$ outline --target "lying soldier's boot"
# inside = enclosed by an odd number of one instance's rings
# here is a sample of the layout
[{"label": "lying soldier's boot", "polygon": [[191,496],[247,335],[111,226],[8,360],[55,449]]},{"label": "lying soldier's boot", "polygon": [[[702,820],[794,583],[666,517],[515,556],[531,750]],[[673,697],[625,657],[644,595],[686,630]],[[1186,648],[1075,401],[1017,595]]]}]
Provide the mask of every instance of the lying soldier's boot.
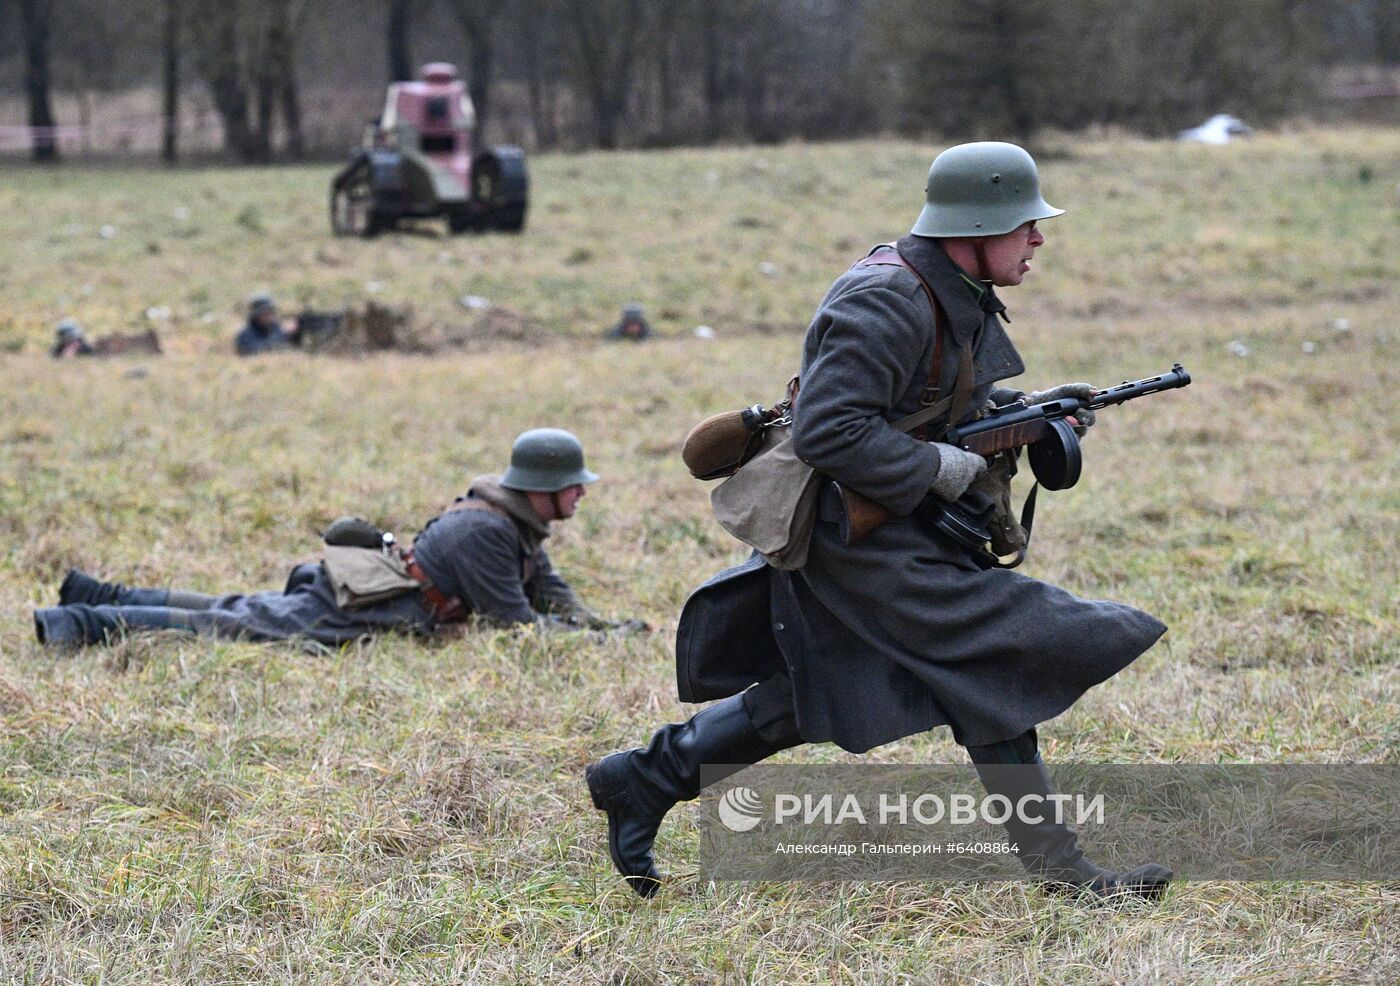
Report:
[{"label": "lying soldier's boot", "polygon": [[118,583],[103,582],[75,569],[68,572],[59,590],[59,606],[80,604],[94,606],[163,607],[196,610],[211,608],[218,597],[198,593],[174,590],[130,588]]},{"label": "lying soldier's boot", "polygon": [[34,610],[34,623],[37,640],[41,645],[58,648],[73,648],[106,642],[119,638],[130,630],[150,629],[169,630],[192,630],[191,617],[181,611],[160,607],[138,606],[95,606],[74,604],[65,606]]},{"label": "lying soldier's boot", "polygon": [[[1173,876],[1172,870],[1151,862],[1126,872],[1106,870],[1089,861],[1078,846],[1077,835],[1068,824],[1047,819],[1038,823],[1026,822],[1014,812],[1004,825],[1025,870],[1032,877],[1045,883],[1045,890],[1054,893],[1077,893],[1105,901],[1137,898],[1156,900],[1163,895]],[[1033,811],[1041,815],[1052,812],[1052,802],[1044,799],[1056,792],[1043,762],[1037,753],[1030,763],[1006,764],[976,763],[978,775],[989,794],[1004,795],[1014,807],[1028,794],[1041,797]]]},{"label": "lying soldier's boot", "polygon": [[70,569],[59,588],[59,606],[76,604],[95,605],[111,605],[118,603],[118,595],[123,587],[117,584],[102,582],[76,569]]},{"label": "lying soldier's boot", "polygon": [[663,875],[656,869],[652,848],[663,817],[677,802],[695,799],[701,791],[700,765],[726,765],[731,768],[709,779],[711,783],[793,745],[774,746],[756,732],[739,694],[701,710],[686,723],[664,726],[654,734],[650,746],[612,754],[586,768],[586,780],[594,806],[607,813],[609,852],[614,865],[633,890],[642,897],[650,897],[660,888]]}]

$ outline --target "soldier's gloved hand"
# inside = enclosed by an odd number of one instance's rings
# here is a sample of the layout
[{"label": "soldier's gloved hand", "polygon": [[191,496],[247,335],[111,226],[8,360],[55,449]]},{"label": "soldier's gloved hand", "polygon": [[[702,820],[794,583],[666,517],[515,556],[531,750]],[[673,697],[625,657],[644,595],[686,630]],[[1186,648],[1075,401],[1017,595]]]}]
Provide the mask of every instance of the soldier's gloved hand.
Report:
[{"label": "soldier's gloved hand", "polygon": [[[1025,396],[1024,400],[1027,405],[1039,404],[1044,402],[1071,398],[1087,401],[1092,399],[1099,389],[1090,384],[1081,382],[1061,385],[1042,391],[1033,392]],[[1084,407],[1073,415],[1076,425],[1076,432],[1082,436],[1088,428],[1093,426],[1096,420],[1095,412]]]},{"label": "soldier's gloved hand", "polygon": [[940,455],[940,469],[931,486],[932,492],[945,501],[952,502],[960,498],[970,485],[988,471],[988,462],[984,457],[946,443],[934,443]]}]

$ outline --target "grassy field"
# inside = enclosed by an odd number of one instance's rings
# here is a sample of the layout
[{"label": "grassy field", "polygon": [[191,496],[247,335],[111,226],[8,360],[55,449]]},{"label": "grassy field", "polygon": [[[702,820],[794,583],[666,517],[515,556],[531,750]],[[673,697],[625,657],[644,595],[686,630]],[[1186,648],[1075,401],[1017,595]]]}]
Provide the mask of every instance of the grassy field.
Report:
[{"label": "grassy field", "polygon": [[[434,230],[364,243],[328,237],[325,168],[225,171],[9,170],[0,192],[0,764],[0,980],[19,982],[962,983],[1393,982],[1400,977],[1400,888],[1393,884],[1178,884],[1159,908],[1089,909],[1018,884],[706,884],[695,877],[695,813],[677,810],[658,849],[676,880],[651,903],[635,899],[614,876],[580,777],[584,764],[690,712],[675,701],[670,634],[687,591],[742,552],[710,519],[706,488],[686,476],[676,450],[691,424],[712,411],[775,398],[797,361],[802,327],[830,280],[871,244],[909,228],[933,145],[875,143],[538,158],[525,236],[449,239]],[[1071,211],[1043,227],[1050,240],[1026,286],[1006,292],[1031,386],[1146,376],[1180,359],[1196,377],[1192,388],[1102,414],[1086,448],[1086,477],[1075,490],[1042,498],[1029,573],[1149,609],[1173,628],[1164,642],[1041,732],[1051,762],[1396,762],[1400,757],[1397,669],[1400,449],[1400,131],[1300,131],[1220,149],[1114,139],[1051,142],[1042,158],[1046,197]],[[486,631],[428,644],[388,637],[332,653],[161,636],[60,657],[35,646],[29,609],[49,604],[70,565],[129,582],[211,590],[276,587],[332,517],[359,512],[409,534],[478,473],[498,470],[513,435],[540,423],[575,429],[604,479],[552,541],[554,561],[598,610],[650,620],[654,635],[605,642]],[[227,352],[247,294],[265,287],[293,308],[386,300],[469,343],[460,354],[234,361]],[[59,315],[76,314],[93,334],[155,325],[168,347],[164,359],[56,364],[41,354]],[[630,299],[646,303],[661,339],[644,347],[605,347],[592,341]],[[879,762],[959,761],[962,754],[942,731],[877,750]],[[510,339],[458,301],[480,294],[510,314]],[[782,762],[859,760],[825,745],[784,754]]]}]

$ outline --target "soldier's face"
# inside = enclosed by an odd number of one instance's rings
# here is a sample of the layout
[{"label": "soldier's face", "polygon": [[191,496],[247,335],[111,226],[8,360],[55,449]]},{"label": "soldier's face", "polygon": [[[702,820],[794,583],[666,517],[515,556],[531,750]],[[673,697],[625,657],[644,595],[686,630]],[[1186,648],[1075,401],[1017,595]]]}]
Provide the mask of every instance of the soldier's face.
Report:
[{"label": "soldier's face", "polygon": [[557,519],[567,519],[572,517],[576,510],[578,501],[582,499],[586,491],[585,487],[581,484],[568,487],[558,492],[554,498],[558,515]]},{"label": "soldier's face", "polygon": [[1036,222],[1031,221],[1006,234],[985,238],[984,249],[988,269],[985,273],[988,279],[997,287],[1019,285],[1030,270],[1032,259],[1036,249],[1045,243],[1045,238],[1038,228]]}]

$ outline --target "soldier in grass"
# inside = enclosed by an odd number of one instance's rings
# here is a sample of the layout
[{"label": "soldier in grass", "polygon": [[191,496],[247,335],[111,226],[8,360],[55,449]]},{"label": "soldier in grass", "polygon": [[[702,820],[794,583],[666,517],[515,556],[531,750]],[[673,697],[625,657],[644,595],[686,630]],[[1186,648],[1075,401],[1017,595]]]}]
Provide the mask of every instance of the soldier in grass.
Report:
[{"label": "soldier in grass", "polygon": [[65,317],[58,322],[55,331],[55,341],[50,351],[50,356],[55,359],[67,359],[95,355],[95,349],[87,340],[80,324],[75,318]]},{"label": "soldier in grass", "polygon": [[384,630],[403,630],[425,634],[475,616],[497,626],[532,625],[551,631],[638,629],[643,624],[608,622],[588,610],[552,566],[543,546],[552,523],[573,517],[586,486],[599,478],[585,467],[580,441],[567,431],[546,428],[528,431],[516,438],[506,474],[474,479],[467,494],[426,524],[409,550],[400,551],[372,525],[348,518],[331,525],[323,562],[297,565],[282,592],[214,595],[178,590],[129,588],[70,570],[61,587],[59,606],[34,611],[36,634],[42,645],[68,647],[105,642],[132,630],[175,630],[222,638],[268,641],[296,638],[332,645]]},{"label": "soldier in grass", "polygon": [[[658,828],[670,807],[699,795],[701,765],[730,765],[728,773],[803,743],[832,742],[857,753],[945,724],[965,748],[988,791],[1011,799],[1054,793],[1038,751],[1037,726],[1067,710],[1085,690],[1116,674],[1151,646],[1167,628],[1156,619],[1124,604],[1087,600],[1004,568],[996,556],[1024,546],[1025,534],[1009,515],[1009,467],[936,440],[950,423],[966,421],[986,406],[1090,396],[1095,387],[1073,383],[1026,395],[998,385],[1025,368],[1002,323],[1009,320],[995,290],[1020,284],[1045,238],[1038,224],[1063,212],[1044,202],[1033,158],[1014,144],[982,142],[955,146],[937,157],[929,173],[924,207],[909,236],[874,251],[834,282],[806,333],[792,435],[796,454],[821,476],[817,514],[806,564],[792,572],[766,566],[761,556],[716,576],[690,596],[677,635],[678,681],[683,702],[717,701],[681,724],[662,726],[645,747],[614,754],[587,768],[586,780],[594,805],[607,814],[610,858],[634,890],[647,897],[661,885],[652,850]],[[1152,863],[1125,873],[1100,869],[1085,858],[1070,827],[1047,821],[1033,826],[1014,816],[1006,827],[1027,872],[1052,886],[1099,896],[1160,896],[1172,873]],[[853,545],[843,536],[843,503],[837,485],[856,491],[892,513],[890,520]],[[942,409],[917,434],[902,432],[891,423],[943,401]],[[1093,425],[1092,414],[1080,414],[1078,428]],[[957,514],[960,524],[934,522]]]},{"label": "soldier in grass", "polygon": [[644,307],[640,303],[632,302],[624,306],[618,323],[608,330],[604,335],[606,341],[621,341],[642,342],[651,336],[651,329],[646,319]]},{"label": "soldier in grass", "polygon": [[235,351],[240,356],[249,356],[288,349],[296,344],[295,334],[285,329],[279,317],[275,300],[270,294],[260,293],[250,298],[248,321],[235,337]]}]

